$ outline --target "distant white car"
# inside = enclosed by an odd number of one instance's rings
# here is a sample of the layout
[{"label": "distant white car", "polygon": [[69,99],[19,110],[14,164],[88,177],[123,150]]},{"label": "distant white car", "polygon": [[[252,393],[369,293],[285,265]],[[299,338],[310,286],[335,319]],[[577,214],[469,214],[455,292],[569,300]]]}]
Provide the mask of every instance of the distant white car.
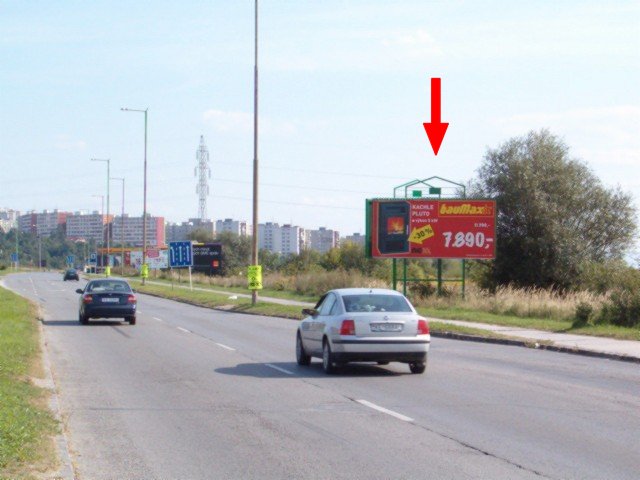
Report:
[{"label": "distant white car", "polygon": [[428,321],[419,315],[409,301],[400,293],[394,290],[382,289],[349,288],[332,290],[323,295],[313,309],[304,309],[302,313],[308,316],[299,324],[296,336],[296,357],[298,365],[309,365],[312,356],[322,359],[323,368],[326,373],[333,373],[339,365],[350,362],[373,361],[383,365],[393,361],[407,363],[412,373],[419,374],[425,372],[430,341]]}]

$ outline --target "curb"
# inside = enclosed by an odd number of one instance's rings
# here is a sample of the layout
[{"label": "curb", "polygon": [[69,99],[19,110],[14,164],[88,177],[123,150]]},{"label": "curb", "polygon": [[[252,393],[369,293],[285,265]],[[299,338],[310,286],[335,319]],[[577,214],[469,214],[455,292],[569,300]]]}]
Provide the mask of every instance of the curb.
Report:
[{"label": "curb", "polygon": [[578,348],[565,347],[553,345],[549,345],[530,340],[524,341],[525,340],[502,339],[476,336],[445,331],[443,332],[436,332],[432,331],[431,336],[433,337],[475,342],[514,346],[564,353],[593,357],[626,362],[631,363],[640,363],[640,358],[629,356],[589,350]]}]

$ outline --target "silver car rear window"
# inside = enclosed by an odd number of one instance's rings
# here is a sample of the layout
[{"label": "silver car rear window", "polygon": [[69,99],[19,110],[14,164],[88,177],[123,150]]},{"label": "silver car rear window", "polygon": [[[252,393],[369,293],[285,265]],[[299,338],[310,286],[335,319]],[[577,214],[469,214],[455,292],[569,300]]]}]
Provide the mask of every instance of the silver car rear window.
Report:
[{"label": "silver car rear window", "polygon": [[364,294],[362,295],[346,295],[342,297],[344,302],[346,312],[412,312],[411,308],[407,300],[403,297],[395,295],[373,294]]}]

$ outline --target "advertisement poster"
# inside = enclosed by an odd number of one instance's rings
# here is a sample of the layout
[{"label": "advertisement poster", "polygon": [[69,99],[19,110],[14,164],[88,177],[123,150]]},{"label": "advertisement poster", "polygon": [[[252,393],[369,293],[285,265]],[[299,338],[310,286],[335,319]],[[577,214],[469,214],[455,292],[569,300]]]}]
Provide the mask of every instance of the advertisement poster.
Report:
[{"label": "advertisement poster", "polygon": [[[169,268],[169,262],[168,249],[147,248],[147,263],[150,269],[164,269]],[[138,270],[140,270],[142,262],[142,251],[132,251],[127,253],[124,258],[129,257],[129,264],[133,266]]]},{"label": "advertisement poster", "polygon": [[221,273],[222,265],[222,245],[218,243],[214,243],[202,244],[194,243],[192,247],[193,257],[193,271],[200,272],[209,275],[217,275]]},{"label": "advertisement poster", "polygon": [[495,259],[495,233],[496,203],[492,200],[450,200],[414,199],[392,200],[368,200],[370,243],[372,257],[394,258],[442,258],[465,259]]}]

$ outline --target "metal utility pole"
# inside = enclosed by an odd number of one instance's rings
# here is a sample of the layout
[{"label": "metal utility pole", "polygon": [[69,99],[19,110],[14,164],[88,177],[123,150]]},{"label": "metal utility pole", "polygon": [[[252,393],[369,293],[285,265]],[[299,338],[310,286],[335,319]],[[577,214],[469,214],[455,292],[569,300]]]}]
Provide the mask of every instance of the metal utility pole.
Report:
[{"label": "metal utility pole", "polygon": [[42,235],[38,234],[38,238],[39,256],[39,266],[38,270],[41,271],[42,269],[42,261],[41,242],[41,236]]},{"label": "metal utility pole", "polygon": [[15,268],[16,266],[16,272],[19,268],[19,226],[17,223],[16,228],[16,263]]},{"label": "metal utility pole", "polygon": [[124,237],[125,227],[125,177],[112,177],[111,180],[118,180],[122,182],[122,197],[121,204],[122,202],[121,215],[121,275],[124,276],[124,269],[125,247]]},{"label": "metal utility pole", "polygon": [[[102,238],[101,243],[104,248],[104,195],[92,195],[92,197],[101,198],[101,217],[102,221],[101,232],[102,232],[101,236]],[[98,273],[97,269],[98,265],[96,263],[96,272],[94,273]],[[102,254],[101,257],[101,262],[99,263],[105,263],[103,262],[102,261]]]},{"label": "metal utility pole", "polygon": [[[146,264],[147,242],[147,128],[148,108],[143,110],[137,109],[121,108],[122,111],[139,112],[144,114],[144,179],[143,214],[143,248],[142,269],[144,270]],[[145,280],[146,278],[143,274],[142,279],[142,285],[145,285]]]},{"label": "metal utility pole", "polygon": [[106,221],[107,227],[106,239],[107,257],[107,266],[105,269],[105,275],[109,277],[110,263],[110,230],[109,226],[110,208],[110,159],[100,159],[92,158],[91,161],[106,162],[107,164],[107,217]]},{"label": "metal utility pole", "polygon": [[[253,174],[253,197],[252,240],[252,265],[258,265],[258,0],[255,0],[255,31],[254,80],[254,151]],[[257,303],[258,296],[257,289],[252,290],[252,306]]]},{"label": "metal utility pole", "polygon": [[204,141],[204,137],[201,135],[200,140],[200,144],[196,153],[198,164],[194,170],[194,174],[198,179],[198,183],[196,188],[196,192],[199,196],[199,211],[198,215],[200,220],[204,222],[207,218],[207,197],[209,193],[208,179],[211,179],[211,170],[209,166],[209,153]]}]

